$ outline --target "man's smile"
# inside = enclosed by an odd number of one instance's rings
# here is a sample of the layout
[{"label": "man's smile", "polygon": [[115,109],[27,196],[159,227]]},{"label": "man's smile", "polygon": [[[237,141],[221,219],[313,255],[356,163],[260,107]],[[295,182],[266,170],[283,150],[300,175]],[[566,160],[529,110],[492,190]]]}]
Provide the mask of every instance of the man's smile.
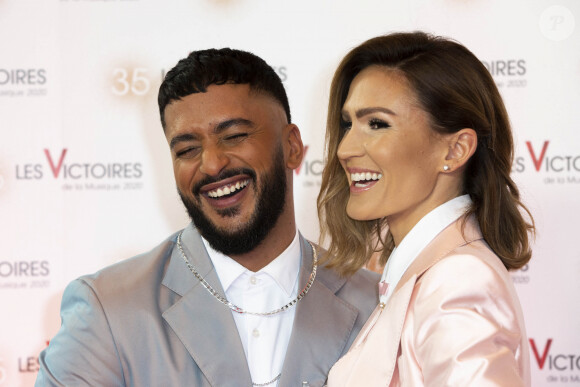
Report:
[{"label": "man's smile", "polygon": [[219,178],[215,181],[201,185],[196,191],[197,191],[199,199],[204,199],[213,207],[217,209],[223,209],[240,204],[246,195],[246,189],[254,179],[251,173],[239,173],[233,176],[228,172],[229,177],[225,178]]},{"label": "man's smile", "polygon": [[231,195],[246,187],[250,183],[250,178],[245,180],[238,181],[234,183],[225,184],[218,188],[210,190],[205,192],[206,195],[212,198],[222,198],[220,197]]}]

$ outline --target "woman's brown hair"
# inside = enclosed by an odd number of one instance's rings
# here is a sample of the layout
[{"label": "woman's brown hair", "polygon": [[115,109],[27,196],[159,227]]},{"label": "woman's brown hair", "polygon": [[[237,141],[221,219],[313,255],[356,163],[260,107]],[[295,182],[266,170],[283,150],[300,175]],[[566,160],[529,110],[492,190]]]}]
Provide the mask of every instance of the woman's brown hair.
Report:
[{"label": "woman's brown hair", "polygon": [[[370,39],[349,52],[338,66],[331,85],[326,134],[326,165],[323,172],[321,190],[317,200],[319,217],[321,221],[321,240],[330,237],[329,253],[325,263],[346,276],[367,264],[373,252],[381,251],[381,264],[385,264],[395,244],[384,220],[359,221],[349,218],[346,212],[349,190],[348,181],[337,156],[338,145],[345,133],[340,124],[341,112],[352,82],[358,73],[374,64],[397,70],[411,85],[423,110],[430,115],[432,129],[440,133],[453,133],[465,128],[472,128],[477,134],[478,146],[464,173],[463,189],[465,194],[469,194],[473,202],[465,216],[475,215],[485,240],[502,261],[507,269],[517,269],[526,264],[531,257],[528,234],[535,230],[533,219],[527,208],[521,203],[518,189],[510,176],[514,153],[511,129],[506,109],[493,79],[481,62],[465,47],[454,41],[420,32],[390,34]],[[524,219],[521,208],[529,218],[529,222]]]}]

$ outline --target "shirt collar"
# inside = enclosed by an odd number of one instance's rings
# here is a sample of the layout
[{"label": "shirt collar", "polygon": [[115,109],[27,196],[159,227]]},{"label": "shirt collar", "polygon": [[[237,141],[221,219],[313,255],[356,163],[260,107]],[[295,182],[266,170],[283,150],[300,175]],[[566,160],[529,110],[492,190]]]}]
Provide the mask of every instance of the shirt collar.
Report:
[{"label": "shirt collar", "polygon": [[231,258],[212,248],[209,243],[202,237],[203,242],[225,292],[227,292],[229,288],[236,279],[245,274],[252,275],[258,275],[263,273],[269,275],[288,296],[292,294],[296,285],[301,263],[301,248],[299,240],[299,234],[297,229],[293,240],[290,244],[282,253],[266,266],[257,272],[252,272]]},{"label": "shirt collar", "polygon": [[384,269],[382,279],[389,283],[389,289],[393,289],[410,265],[419,254],[439,233],[465,213],[472,202],[469,195],[462,195],[446,202],[436,208],[423,217],[409,232],[391,254]]}]

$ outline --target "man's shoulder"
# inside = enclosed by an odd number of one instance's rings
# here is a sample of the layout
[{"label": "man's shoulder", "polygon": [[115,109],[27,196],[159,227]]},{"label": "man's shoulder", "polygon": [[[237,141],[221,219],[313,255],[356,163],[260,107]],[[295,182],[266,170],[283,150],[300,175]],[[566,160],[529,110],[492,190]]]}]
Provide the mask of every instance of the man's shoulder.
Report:
[{"label": "man's shoulder", "polygon": [[125,289],[138,289],[152,282],[161,282],[169,264],[175,244],[177,233],[174,233],[149,251],[120,261],[109,266],[103,268],[92,274],[85,275],[79,278],[79,281],[84,282],[93,288],[101,291],[105,291],[113,284],[117,284]]},{"label": "man's shoulder", "polygon": [[342,291],[356,292],[362,295],[367,295],[370,297],[378,297],[378,287],[377,285],[380,279],[380,275],[367,269],[364,268],[359,270],[353,274],[345,278],[345,283],[343,287]]},{"label": "man's shoulder", "polygon": [[[378,283],[380,279],[380,275],[367,269],[360,269],[350,276],[341,276],[333,269],[323,265],[320,269],[321,273],[321,282],[339,298],[351,307],[357,310],[357,315],[352,336],[349,340],[347,348],[366,321],[379,302],[378,295]],[[321,249],[321,254],[326,254],[325,250]]]},{"label": "man's shoulder", "polygon": [[346,278],[354,283],[361,281],[365,283],[371,282],[375,288],[381,277],[379,273],[369,270],[365,268],[360,269],[351,276]]},{"label": "man's shoulder", "polygon": [[[323,266],[320,268],[323,280],[329,288],[334,291],[339,297],[354,300],[362,299],[369,300],[373,303],[378,299],[378,289],[377,285],[380,279],[380,275],[374,272],[364,268],[360,269],[350,276],[341,277],[334,269]],[[321,256],[327,253],[324,249],[318,246]]]}]

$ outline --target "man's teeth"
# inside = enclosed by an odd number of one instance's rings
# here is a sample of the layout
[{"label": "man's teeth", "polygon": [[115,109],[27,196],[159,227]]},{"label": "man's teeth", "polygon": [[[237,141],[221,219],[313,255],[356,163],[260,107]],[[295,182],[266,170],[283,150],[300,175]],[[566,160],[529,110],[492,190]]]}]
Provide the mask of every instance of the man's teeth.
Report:
[{"label": "man's teeth", "polygon": [[369,181],[374,180],[374,181],[378,180],[382,178],[382,174],[373,173],[369,172],[364,172],[360,173],[351,173],[351,180],[354,182]]},{"label": "man's teeth", "polygon": [[212,198],[217,198],[222,197],[222,196],[231,194],[247,186],[249,182],[249,180],[244,180],[246,181],[239,182],[239,181],[235,184],[218,188],[219,189],[213,190],[208,192],[208,196]]}]

